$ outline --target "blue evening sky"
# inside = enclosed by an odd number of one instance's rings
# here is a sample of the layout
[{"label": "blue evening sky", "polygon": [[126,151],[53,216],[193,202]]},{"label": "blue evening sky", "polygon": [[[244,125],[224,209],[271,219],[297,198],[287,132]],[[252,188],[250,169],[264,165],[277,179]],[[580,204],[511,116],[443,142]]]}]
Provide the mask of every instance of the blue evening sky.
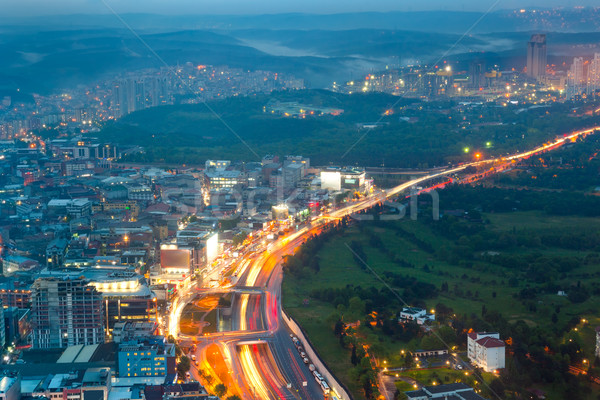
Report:
[{"label": "blue evening sky", "polygon": [[[105,1],[119,13],[141,12],[167,14],[262,14],[294,12],[313,13],[335,13],[369,11],[414,11],[431,10],[484,11],[494,4],[495,0],[369,0],[0,0],[3,16],[29,16],[53,14],[107,13],[109,9],[102,3]],[[599,0],[500,0],[493,9],[531,8],[536,7],[552,7],[597,6]]]}]

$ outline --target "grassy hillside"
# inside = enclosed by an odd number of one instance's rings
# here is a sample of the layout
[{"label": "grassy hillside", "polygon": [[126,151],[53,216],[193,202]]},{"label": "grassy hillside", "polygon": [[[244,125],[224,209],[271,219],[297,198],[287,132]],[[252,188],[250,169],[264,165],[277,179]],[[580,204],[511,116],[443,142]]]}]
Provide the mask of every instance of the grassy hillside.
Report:
[{"label": "grassy hillside", "polygon": [[[594,122],[600,122],[600,117],[568,118],[569,106],[559,104],[517,113],[518,106],[502,107],[477,107],[465,110],[453,109],[448,113],[440,110],[451,107],[452,103],[421,103],[384,94],[362,94],[345,95],[316,90],[277,92],[278,93],[208,102],[210,106],[220,117],[222,121],[203,104],[161,107],[137,112],[107,126],[100,134],[104,138],[126,144],[137,144],[146,147],[146,152],[129,161],[201,163],[210,158],[248,160],[256,160],[255,154],[301,154],[311,158],[313,165],[337,164],[400,167],[440,166],[452,162],[471,160],[473,152],[480,151],[487,155],[498,155],[531,147],[557,135]],[[341,115],[308,116],[304,118],[293,118],[264,112],[264,108],[272,101],[289,102],[294,101],[305,106],[320,106],[345,110]],[[383,124],[372,130],[361,128],[361,124],[379,121]],[[407,123],[399,117],[415,117],[419,123]],[[472,153],[464,154],[465,147],[472,149]],[[482,120],[492,124],[481,124]]]}]

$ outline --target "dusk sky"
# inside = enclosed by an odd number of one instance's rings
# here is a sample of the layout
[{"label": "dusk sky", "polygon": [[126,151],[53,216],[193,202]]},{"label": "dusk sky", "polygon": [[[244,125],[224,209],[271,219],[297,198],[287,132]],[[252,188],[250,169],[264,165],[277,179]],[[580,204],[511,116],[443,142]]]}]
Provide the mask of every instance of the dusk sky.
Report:
[{"label": "dusk sky", "polygon": [[[300,1],[276,0],[124,0],[105,0],[115,11],[124,13],[137,12],[172,14],[255,14],[295,12],[316,13],[335,13],[365,11],[400,11],[447,10],[484,11],[494,4],[495,0],[424,0],[417,2],[410,0],[379,0],[375,1],[355,0],[306,0]],[[2,0],[2,14],[23,16],[34,15],[87,13],[107,13],[108,9],[101,0]],[[553,7],[594,6],[598,4],[597,0],[500,0],[493,9],[503,9],[541,7]]]}]

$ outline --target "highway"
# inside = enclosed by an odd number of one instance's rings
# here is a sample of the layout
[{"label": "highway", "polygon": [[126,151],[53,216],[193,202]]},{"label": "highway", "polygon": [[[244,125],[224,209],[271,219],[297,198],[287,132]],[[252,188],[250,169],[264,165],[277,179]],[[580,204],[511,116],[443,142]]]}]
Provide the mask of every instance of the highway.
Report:
[{"label": "highway", "polygon": [[[290,332],[282,318],[281,309],[282,257],[292,253],[311,235],[319,234],[325,225],[336,219],[356,213],[400,194],[410,188],[441,177],[458,173],[469,167],[493,166],[485,173],[495,173],[522,159],[555,149],[578,138],[595,132],[599,126],[569,134],[531,150],[509,156],[476,161],[428,174],[412,180],[393,188],[377,192],[359,201],[347,203],[342,207],[314,220],[308,225],[267,245],[263,241],[260,235],[247,247],[257,247],[261,250],[247,252],[238,262],[239,279],[235,286],[215,290],[222,292],[235,290],[232,303],[232,331],[213,334],[196,338],[198,345],[196,355],[200,363],[199,368],[214,377],[212,384],[206,383],[195,368],[191,371],[194,378],[203,381],[209,388],[220,382],[226,383],[230,390],[228,394],[237,394],[244,399],[322,399],[324,393],[300,355],[290,337]],[[176,337],[179,333],[179,316],[184,307],[198,293],[194,287],[181,293],[173,303],[169,320],[169,333]]]}]

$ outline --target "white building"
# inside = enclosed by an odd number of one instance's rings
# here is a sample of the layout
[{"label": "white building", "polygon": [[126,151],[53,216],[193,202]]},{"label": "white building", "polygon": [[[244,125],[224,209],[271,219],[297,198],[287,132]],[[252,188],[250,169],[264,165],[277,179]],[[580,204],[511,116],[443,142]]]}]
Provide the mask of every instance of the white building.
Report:
[{"label": "white building", "polygon": [[505,345],[504,341],[500,340],[498,333],[491,333],[482,332],[478,333],[468,333],[468,355],[469,359],[473,364],[487,372],[492,372],[495,370],[505,367]]},{"label": "white building", "polygon": [[435,314],[428,314],[426,310],[424,309],[413,307],[404,307],[400,314],[400,318],[399,318],[401,322],[410,321],[416,321],[419,325],[423,325],[425,323],[429,321],[435,321]]}]

